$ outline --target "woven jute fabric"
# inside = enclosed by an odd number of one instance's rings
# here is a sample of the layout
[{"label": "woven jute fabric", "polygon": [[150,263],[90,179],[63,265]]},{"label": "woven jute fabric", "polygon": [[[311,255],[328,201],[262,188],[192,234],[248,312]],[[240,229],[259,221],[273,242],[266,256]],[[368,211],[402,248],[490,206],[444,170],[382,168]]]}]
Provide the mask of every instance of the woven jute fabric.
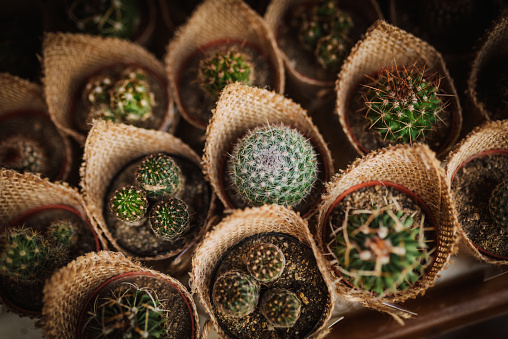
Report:
[{"label": "woven jute fabric", "polygon": [[45,285],[43,304],[43,334],[45,338],[66,339],[75,339],[78,331],[79,316],[87,300],[97,287],[112,277],[129,272],[138,272],[147,273],[169,282],[178,288],[186,298],[191,307],[195,326],[195,338],[199,338],[199,325],[197,309],[191,295],[182,283],[170,276],[154,270],[149,269],[117,252],[102,251],[87,254],[76,259],[56,272]]},{"label": "woven jute fabric", "polygon": [[[440,53],[427,43],[411,34],[401,29],[391,25],[382,20],[378,20],[369,29],[363,38],[354,47],[342,67],[335,85],[337,97],[335,113],[339,116],[340,122],[349,140],[359,154],[365,154],[357,143],[348,126],[347,117],[350,107],[351,96],[355,94],[360,83],[364,80],[366,75],[371,76],[385,67],[391,68],[395,66],[399,67],[403,65],[408,67],[416,63],[424,65],[429,74],[438,73],[442,78],[440,82],[440,88],[449,95],[447,110],[451,112],[451,127],[447,141],[438,152],[438,158],[443,158],[453,146],[459,137],[462,124],[462,111],[453,81]],[[363,114],[359,112],[354,114]]]},{"label": "woven jute fabric", "polygon": [[[42,50],[43,55],[44,91],[49,112],[58,127],[77,140],[80,144],[84,144],[86,136],[73,128],[71,113],[74,98],[79,88],[89,76],[102,69],[119,64],[131,64],[140,66],[150,70],[161,80],[165,82],[166,78],[163,64],[155,56],[139,45],[123,39],[66,33],[45,33]],[[162,126],[168,126],[169,131],[174,130],[176,118],[173,108],[173,101],[169,92],[168,86],[166,86],[166,94],[168,103],[166,116]]]},{"label": "woven jute fabric", "polygon": [[[453,179],[458,170],[463,166],[464,162],[475,156],[485,151],[492,150],[508,150],[508,120],[502,120],[500,121],[490,121],[486,122],[472,130],[454,149],[447,158],[446,165],[446,178],[450,187],[452,186]],[[462,227],[459,227],[459,234],[461,239],[466,245],[470,252],[479,260],[487,263],[499,265],[508,265],[508,261],[504,260],[497,260],[481,253],[473,244]]]},{"label": "woven jute fabric", "polygon": [[235,211],[220,222],[205,237],[195,251],[192,262],[192,268],[190,284],[193,293],[197,292],[201,302],[210,317],[216,331],[222,339],[229,337],[219,325],[214,313],[210,297],[210,284],[212,274],[221,257],[225,254],[227,250],[246,238],[258,234],[269,232],[279,232],[293,236],[312,249],[316,259],[318,267],[323,276],[329,292],[329,300],[322,318],[316,329],[308,338],[324,338],[329,332],[326,325],[331,316],[333,305],[335,301],[332,282],[326,273],[325,275],[327,262],[320,252],[307,226],[307,222],[297,214],[287,208],[276,205],[264,205],[264,206]]},{"label": "woven jute fabric", "polygon": [[114,248],[133,258],[141,260],[157,260],[169,258],[177,254],[197,241],[204,233],[210,225],[215,205],[215,195],[212,194],[211,205],[208,211],[199,211],[208,214],[205,223],[195,239],[190,239],[182,248],[159,255],[143,257],[130,252],[118,244],[112,235],[104,218],[104,201],[110,181],[125,165],[142,156],[154,153],[163,152],[183,157],[201,167],[201,159],[188,145],[178,138],[166,132],[143,129],[128,125],[101,121],[95,121],[86,140],[83,161],[80,171],[80,183],[85,201],[91,217],[96,226],[101,229]]},{"label": "woven jute fabric", "polygon": [[425,144],[414,144],[413,146],[405,145],[391,146],[369,154],[356,160],[343,172],[336,175],[328,184],[319,209],[317,232],[318,244],[325,254],[330,252],[323,240],[322,235],[327,224],[326,215],[337,198],[349,188],[362,183],[374,181],[389,182],[401,185],[414,193],[425,202],[435,220],[438,237],[435,259],[424,275],[412,286],[403,292],[383,297],[374,297],[371,293],[349,287],[333,272],[331,264],[327,265],[330,275],[334,278],[336,292],[348,300],[360,302],[368,307],[389,313],[397,319],[411,317],[410,313],[400,311],[385,304],[388,303],[398,303],[425,293],[426,289],[432,286],[440,271],[445,268],[451,255],[457,252],[457,245],[455,236],[458,224],[452,205],[451,193],[445,177],[445,173],[435,155]]},{"label": "woven jute fabric", "polygon": [[275,83],[273,89],[279,93],[284,93],[285,76],[283,60],[272,33],[268,28],[262,18],[242,0],[204,0],[195,10],[184,25],[179,28],[167,48],[167,53],[164,59],[171,90],[179,111],[188,122],[201,129],[206,128],[185,110],[180,99],[178,84],[178,78],[181,70],[190,56],[199,51],[201,47],[219,41],[237,41],[249,43],[256,47],[266,57],[273,68]]},{"label": "woven jute fabric", "polygon": [[296,103],[280,94],[263,89],[251,87],[236,83],[227,86],[222,92],[211,120],[207,128],[205,145],[203,158],[204,170],[207,177],[224,206],[230,208],[227,197],[221,186],[221,163],[223,157],[237,139],[250,129],[260,125],[282,123],[295,127],[312,140],[320,151],[330,175],[334,172],[331,154],[322,136],[307,114],[306,110]]}]

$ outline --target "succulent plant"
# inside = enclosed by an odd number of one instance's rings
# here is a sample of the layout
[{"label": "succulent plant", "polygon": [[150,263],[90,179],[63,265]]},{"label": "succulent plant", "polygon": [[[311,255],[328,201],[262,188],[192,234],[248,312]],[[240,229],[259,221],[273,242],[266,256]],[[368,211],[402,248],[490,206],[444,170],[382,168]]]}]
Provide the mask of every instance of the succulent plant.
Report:
[{"label": "succulent plant", "polygon": [[508,229],[508,180],[505,180],[497,185],[491,193],[489,200],[489,210],[491,215],[495,222],[504,227]]},{"label": "succulent plant", "polygon": [[75,244],[77,240],[76,224],[72,221],[68,219],[59,219],[61,220],[56,220],[51,223],[49,229],[49,239],[54,243],[68,248]]},{"label": "succulent plant", "polygon": [[283,253],[276,245],[268,243],[259,242],[253,245],[250,249],[245,258],[246,267],[251,276],[263,283],[268,283],[277,280],[281,275],[285,267],[285,257]]},{"label": "succulent plant", "polygon": [[6,167],[21,172],[43,173],[46,171],[48,164],[48,160],[47,153],[38,141],[27,136],[18,134],[15,134],[0,141],[0,167]]},{"label": "succulent plant", "polygon": [[112,78],[110,76],[102,75],[98,75],[90,78],[84,88],[83,93],[83,100],[90,103],[91,105],[98,106],[102,104],[106,104],[109,105],[110,100],[110,91],[114,83]]},{"label": "succulent plant", "polygon": [[285,328],[294,326],[300,317],[301,309],[301,301],[296,295],[296,294],[288,290],[279,288],[273,288],[266,292],[263,296],[260,303],[260,312],[272,326],[277,327]]},{"label": "succulent plant", "polygon": [[256,280],[250,276],[239,271],[229,271],[218,278],[213,285],[212,296],[212,301],[216,309],[225,316],[240,317],[250,314],[256,308],[259,298],[259,286]]},{"label": "succulent plant", "polygon": [[235,144],[228,160],[229,175],[232,183],[233,189],[242,200],[249,205],[260,206],[264,204],[277,204],[291,206],[295,206],[306,198],[317,179],[318,168],[317,155],[310,141],[297,130],[281,124],[277,125],[260,126],[251,130]]},{"label": "succulent plant", "polygon": [[404,67],[397,69],[383,68],[376,78],[370,78],[371,82],[365,85],[367,89],[363,96],[367,111],[365,116],[369,122],[369,128],[379,135],[381,139],[390,143],[410,143],[425,140],[427,134],[435,130],[436,126],[441,120],[441,115],[446,106],[446,102],[442,99],[442,95],[439,85],[439,80],[434,76],[425,76],[425,67],[419,68],[415,65],[408,68]]},{"label": "succulent plant", "polygon": [[379,296],[394,293],[405,290],[414,284],[423,274],[429,259],[429,253],[421,225],[414,225],[412,216],[401,211],[392,211],[386,207],[381,209],[363,210],[353,210],[347,217],[347,226],[336,229],[335,240],[331,247],[338,261],[338,269],[354,287],[373,292]]},{"label": "succulent plant", "polygon": [[110,211],[120,220],[127,222],[134,222],[142,220],[146,213],[148,208],[148,202],[144,192],[140,189],[133,186],[125,186],[117,189],[112,195],[109,204]]},{"label": "succulent plant", "polygon": [[349,40],[340,35],[331,34],[320,38],[316,47],[316,54],[318,62],[326,69],[334,70],[338,70],[349,53],[351,46]]},{"label": "succulent plant", "polygon": [[185,179],[179,167],[171,157],[163,153],[157,153],[155,154],[151,154],[144,158],[138,167],[135,176],[137,181],[145,191],[149,197],[158,197],[179,195],[183,190]]},{"label": "succulent plant", "polygon": [[200,85],[214,98],[218,98],[222,90],[229,84],[236,82],[240,82],[246,85],[251,85],[254,75],[254,71],[253,66],[250,62],[248,56],[234,48],[231,48],[224,52],[218,52],[206,58],[200,60],[198,77]]},{"label": "succulent plant", "polygon": [[147,120],[152,115],[152,106],[154,102],[154,94],[150,91],[150,87],[147,82],[136,77],[118,81],[113,85],[111,97],[113,110],[120,118],[123,122],[130,123]]},{"label": "succulent plant", "polygon": [[150,210],[149,219],[150,226],[156,235],[166,240],[173,241],[177,239],[190,229],[190,218],[189,209],[186,203],[181,199],[174,197],[170,197],[170,198],[160,201]]}]

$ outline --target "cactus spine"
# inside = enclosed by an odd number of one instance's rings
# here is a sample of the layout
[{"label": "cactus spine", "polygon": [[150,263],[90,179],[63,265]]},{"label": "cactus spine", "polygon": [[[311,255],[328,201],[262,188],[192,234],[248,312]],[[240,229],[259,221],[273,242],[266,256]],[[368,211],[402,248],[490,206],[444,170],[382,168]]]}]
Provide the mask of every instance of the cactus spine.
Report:
[{"label": "cactus spine", "polygon": [[46,169],[48,165],[48,159],[45,150],[41,147],[40,143],[35,140],[23,135],[14,135],[6,138],[0,142],[0,165],[21,172],[43,173]]},{"label": "cactus spine", "polygon": [[237,317],[241,317],[252,313],[256,307],[259,299],[259,286],[255,279],[250,276],[238,271],[231,271],[224,274],[217,279],[213,286],[212,295],[213,304],[220,313],[226,316]]},{"label": "cactus spine", "polygon": [[139,184],[146,192],[149,197],[157,197],[178,195],[183,191],[184,183],[184,177],[179,167],[171,157],[162,153],[155,154],[152,154],[144,158],[137,169],[135,176]]},{"label": "cactus spine", "polygon": [[166,240],[173,241],[177,239],[190,229],[190,216],[187,204],[181,199],[175,197],[171,197],[167,199],[159,202],[154,206],[150,212],[149,219],[150,226],[156,235]]},{"label": "cactus spine", "polygon": [[274,288],[265,293],[261,300],[260,307],[260,312],[272,326],[276,327],[285,328],[294,326],[300,317],[301,307],[301,302],[294,292],[284,289],[278,288]]},{"label": "cactus spine", "polygon": [[489,210],[492,217],[496,223],[508,229],[508,180],[505,180],[497,185],[492,192],[489,199]]},{"label": "cactus spine", "polygon": [[140,189],[133,186],[125,186],[117,189],[112,196],[109,203],[110,211],[120,220],[127,222],[133,222],[140,221],[145,215],[148,208],[148,202],[143,191]]},{"label": "cactus spine", "polygon": [[245,261],[248,271],[254,278],[263,283],[268,283],[277,280],[281,275],[285,267],[285,257],[281,250],[275,245],[267,243],[257,243],[251,247],[251,248],[247,254]]}]

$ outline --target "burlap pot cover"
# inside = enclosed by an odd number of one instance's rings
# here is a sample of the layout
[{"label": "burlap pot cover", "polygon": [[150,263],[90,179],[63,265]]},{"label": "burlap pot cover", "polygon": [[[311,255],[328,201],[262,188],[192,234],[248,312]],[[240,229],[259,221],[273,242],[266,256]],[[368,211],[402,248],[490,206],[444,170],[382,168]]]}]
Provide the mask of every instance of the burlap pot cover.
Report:
[{"label": "burlap pot cover", "polygon": [[[210,283],[212,274],[220,259],[228,249],[247,237],[257,234],[269,232],[279,232],[294,236],[300,241],[311,248],[316,258],[317,264],[329,291],[329,302],[319,324],[309,338],[324,338],[329,332],[326,325],[331,316],[333,305],[336,301],[333,292],[332,282],[326,273],[327,260],[321,255],[315,242],[307,226],[307,222],[294,212],[284,207],[276,205],[265,205],[261,207],[250,208],[243,210],[236,210],[216,225],[212,231],[207,234],[196,250],[193,256],[191,278],[190,284],[193,291],[198,293],[201,302],[208,314],[215,330],[222,339],[230,337],[221,329],[214,313],[210,298]],[[209,330],[206,325],[204,330]]]},{"label": "burlap pot cover", "polygon": [[154,73],[161,82],[165,84],[165,89],[167,100],[167,110],[160,129],[174,131],[177,120],[173,107],[173,100],[170,95],[163,65],[156,57],[141,46],[126,40],[114,38],[105,38],[81,34],[59,33],[45,33],[43,41],[43,50],[44,92],[49,111],[56,125],[65,132],[77,140],[80,144],[84,144],[86,136],[74,129],[71,117],[74,97],[84,81],[95,72],[106,67],[121,64],[131,64],[143,67]]},{"label": "burlap pot cover", "polygon": [[130,260],[119,252],[101,251],[97,253],[89,253],[76,259],[55,273],[47,283],[44,290],[43,325],[43,334],[45,338],[75,339],[76,335],[80,312],[90,294],[106,280],[117,275],[129,272],[142,272],[150,274],[167,281],[176,286],[186,298],[192,309],[195,327],[195,338],[199,337],[199,324],[196,306],[189,292],[179,281],[170,276],[145,267],[134,261]]},{"label": "burlap pot cover", "polygon": [[234,208],[230,204],[226,195],[221,187],[221,163],[224,156],[233,142],[248,130],[260,125],[271,123],[283,123],[295,127],[312,140],[320,151],[325,164],[324,165],[330,178],[334,171],[331,154],[323,138],[303,108],[298,104],[280,94],[257,88],[246,86],[237,83],[226,86],[218,100],[214,113],[206,132],[206,139],[203,158],[204,170],[207,177],[216,193],[226,208]]},{"label": "burlap pot cover", "polygon": [[175,99],[179,111],[188,122],[201,129],[205,129],[206,125],[194,117],[191,112],[187,112],[182,102],[178,83],[181,70],[190,56],[198,51],[200,47],[219,41],[244,41],[256,47],[268,60],[272,66],[274,74],[274,90],[280,93],[284,92],[285,77],[282,57],[278,49],[273,35],[266,25],[263,19],[242,0],[205,0],[198,6],[184,25],[180,27],[167,47],[167,53],[164,60],[172,94]]},{"label": "burlap pot cover", "polygon": [[[469,133],[454,149],[447,158],[446,165],[446,180],[451,188],[452,182],[455,175],[465,161],[485,151],[492,150],[508,150],[508,120],[502,120],[500,121],[494,121],[486,122]],[[458,232],[462,242],[466,244],[466,248],[478,259],[490,264],[503,265],[508,265],[508,261],[504,260],[497,260],[483,254],[474,246],[472,241],[468,237],[465,231],[459,226]]]},{"label": "burlap pot cover", "polygon": [[99,121],[95,121],[86,141],[83,161],[80,173],[82,191],[92,220],[104,233],[106,237],[116,250],[120,251],[129,256],[141,260],[158,260],[172,257],[191,246],[205,233],[211,222],[215,204],[215,196],[212,192],[210,207],[208,211],[199,211],[207,215],[204,225],[195,238],[188,240],[183,248],[154,256],[140,256],[120,246],[112,235],[104,218],[104,201],[110,181],[129,162],[144,155],[160,152],[165,152],[183,157],[200,166],[200,158],[192,149],[181,140],[166,132],[143,129],[128,125]]},{"label": "burlap pot cover", "polygon": [[457,226],[457,221],[453,209],[450,191],[446,181],[444,170],[440,168],[440,164],[435,155],[426,145],[414,144],[413,146],[405,145],[399,145],[381,149],[356,160],[342,173],[335,176],[327,185],[327,189],[319,208],[317,231],[318,244],[325,253],[330,253],[322,238],[323,231],[327,224],[325,219],[328,211],[336,199],[346,190],[358,184],[373,181],[383,181],[398,184],[410,190],[423,200],[428,207],[436,222],[438,238],[438,246],[434,254],[436,258],[432,265],[427,269],[426,274],[412,286],[403,292],[378,298],[367,292],[351,288],[341,280],[334,272],[330,263],[326,266],[334,280],[336,292],[351,301],[361,302],[368,307],[389,313],[398,320],[411,317],[411,313],[397,310],[385,303],[398,303],[424,294],[426,290],[433,285],[440,272],[448,262],[451,255],[457,252],[455,235]]},{"label": "burlap pot cover", "polygon": [[[0,88],[3,88],[0,92],[0,119],[6,117],[10,114],[16,114],[16,112],[31,111],[41,114],[53,125],[46,104],[42,88],[37,84],[6,73],[0,73]],[[57,176],[50,178],[56,180],[65,180],[67,177],[71,168],[72,156],[72,150],[68,139],[55,125],[55,131],[61,141],[59,152],[64,152],[64,162],[60,164],[61,168]]]},{"label": "burlap pot cover", "polygon": [[417,62],[423,64],[430,74],[437,72],[442,78],[439,86],[449,95],[449,104],[447,108],[451,113],[451,125],[449,129],[449,134],[446,141],[437,152],[438,158],[443,158],[458,139],[462,123],[462,111],[453,81],[449,74],[441,54],[424,41],[404,31],[381,20],[377,20],[369,29],[363,38],[354,47],[342,67],[335,85],[337,97],[336,102],[336,113],[339,117],[342,126],[349,140],[359,154],[365,154],[348,127],[348,121],[347,117],[350,107],[351,96],[355,94],[360,83],[365,79],[365,75],[371,75],[385,67],[391,68],[395,64],[409,66]]}]

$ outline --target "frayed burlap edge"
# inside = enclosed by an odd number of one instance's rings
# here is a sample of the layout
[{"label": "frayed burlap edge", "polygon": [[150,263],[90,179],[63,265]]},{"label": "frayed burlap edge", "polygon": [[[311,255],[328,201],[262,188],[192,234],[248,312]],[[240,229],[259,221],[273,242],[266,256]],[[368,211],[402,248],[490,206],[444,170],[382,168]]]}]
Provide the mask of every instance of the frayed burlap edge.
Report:
[{"label": "frayed burlap edge", "polygon": [[228,249],[247,237],[257,234],[268,232],[278,232],[291,235],[310,247],[315,255],[318,267],[328,288],[329,301],[319,324],[309,338],[323,338],[330,332],[326,326],[331,316],[333,306],[336,300],[333,291],[333,284],[326,272],[327,263],[318,248],[307,226],[307,222],[294,212],[284,207],[276,205],[263,205],[265,206],[240,210],[236,210],[216,225],[212,231],[207,234],[196,250],[193,257],[191,277],[190,281],[192,292],[198,294],[201,302],[209,316],[219,337],[224,338],[228,337],[219,325],[214,313],[210,298],[210,291],[209,287],[213,270],[220,259]]},{"label": "frayed burlap edge", "polygon": [[[453,177],[465,161],[474,156],[488,150],[495,149],[501,149],[508,150],[508,120],[503,120],[499,121],[490,121],[486,122],[472,130],[455,148],[449,155],[446,162],[446,178],[449,186],[452,186]],[[465,231],[459,226],[459,233],[461,240],[466,246],[475,258],[486,263],[498,265],[508,265],[508,260],[497,260],[483,254],[474,246],[472,241],[468,237]],[[459,218],[455,209],[456,218]]]},{"label": "frayed burlap edge", "polygon": [[200,157],[187,145],[183,141],[168,133],[160,131],[148,130],[127,125],[101,121],[95,121],[86,140],[82,165],[80,170],[81,186],[85,202],[90,213],[90,218],[104,233],[106,237],[115,249],[129,256],[139,260],[157,260],[166,259],[176,255],[186,248],[193,245],[209,229],[215,206],[216,196],[213,192],[209,211],[203,211],[207,216],[204,224],[195,238],[191,239],[180,249],[163,254],[143,257],[130,252],[119,245],[112,235],[104,218],[103,210],[104,198],[111,180],[127,163],[141,156],[158,152],[166,152],[184,157],[201,167]]},{"label": "frayed burlap edge", "polygon": [[44,75],[43,82],[44,92],[49,112],[56,125],[67,134],[71,136],[80,144],[84,144],[86,136],[74,129],[72,125],[70,116],[75,94],[84,80],[99,69],[119,63],[134,64],[150,70],[165,84],[168,104],[165,118],[161,128],[174,131],[177,119],[173,107],[173,100],[170,94],[163,65],[157,58],[141,46],[126,40],[115,38],[107,38],[82,34],[60,33],[45,33],[42,48],[43,58],[42,62]]},{"label": "frayed burlap edge", "polygon": [[197,309],[190,293],[179,281],[165,274],[145,267],[140,264],[125,257],[122,253],[106,251],[101,251],[97,253],[89,253],[76,259],[55,273],[48,281],[44,289],[43,321],[41,322],[44,338],[76,339],[77,328],[81,310],[90,294],[105,281],[114,276],[128,272],[145,272],[172,283],[184,294],[191,306],[195,327],[195,339],[199,338],[199,325]]},{"label": "frayed burlap edge", "polygon": [[394,316],[397,321],[402,322],[401,318],[411,318],[411,314],[391,307],[385,303],[399,303],[419,295],[423,295],[428,288],[432,287],[441,270],[445,268],[452,254],[457,253],[457,245],[455,236],[458,224],[453,209],[450,190],[445,177],[445,173],[435,155],[425,144],[414,144],[413,146],[405,145],[391,146],[369,154],[356,160],[344,171],[338,174],[327,184],[327,188],[319,208],[317,231],[317,242],[324,253],[329,253],[327,247],[322,238],[323,229],[326,225],[326,214],[338,196],[351,187],[361,183],[372,181],[386,181],[401,185],[413,192],[427,204],[436,222],[438,234],[438,247],[435,252],[436,260],[428,269],[426,274],[414,285],[402,293],[378,298],[367,292],[351,288],[342,282],[333,271],[331,265],[327,264],[328,271],[335,283],[336,292],[347,300],[355,302],[360,302],[367,307],[386,312]]},{"label": "frayed burlap edge", "polygon": [[350,99],[358,85],[365,75],[370,75],[380,70],[383,66],[390,67],[395,64],[409,66],[416,62],[423,63],[430,73],[437,72],[442,76],[441,87],[447,94],[452,95],[449,99],[449,105],[447,109],[452,113],[452,124],[448,139],[438,152],[438,158],[444,158],[458,140],[462,124],[462,111],[455,86],[443,59],[440,53],[427,43],[411,34],[401,29],[391,25],[382,20],[378,20],[369,29],[363,38],[354,47],[342,67],[335,85],[335,90],[337,95],[335,112],[338,116],[343,129],[350,142],[359,154],[364,155],[364,151],[359,146],[355,137],[351,132],[348,126],[347,117]]},{"label": "frayed burlap edge", "polygon": [[284,92],[285,77],[283,60],[272,33],[266,25],[263,19],[242,0],[205,0],[198,6],[184,25],[180,27],[167,47],[167,52],[164,58],[167,76],[169,80],[171,90],[179,111],[188,122],[198,128],[205,129],[206,125],[194,118],[191,113],[186,111],[180,99],[178,84],[178,79],[181,68],[185,65],[186,60],[202,46],[221,40],[245,41],[254,45],[269,59],[273,69],[275,82],[274,90],[280,93]]}]

